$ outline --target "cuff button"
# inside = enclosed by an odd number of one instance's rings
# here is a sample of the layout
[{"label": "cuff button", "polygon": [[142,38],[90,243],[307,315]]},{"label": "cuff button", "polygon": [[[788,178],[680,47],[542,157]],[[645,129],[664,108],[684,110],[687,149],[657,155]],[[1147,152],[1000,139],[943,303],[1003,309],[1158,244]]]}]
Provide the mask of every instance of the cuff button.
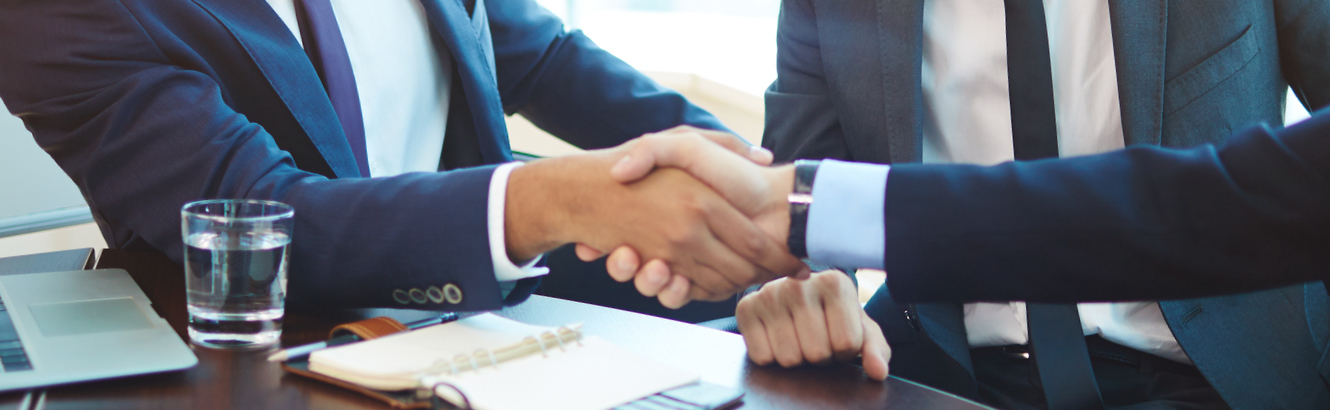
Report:
[{"label": "cuff button", "polygon": [[426,293],[418,288],[414,288],[409,291],[410,299],[417,304],[422,304],[426,303],[427,299]]},{"label": "cuff button", "polygon": [[443,293],[437,286],[432,286],[426,289],[426,294],[431,301],[436,304],[444,303],[445,298]]},{"label": "cuff button", "polygon": [[442,289],[446,301],[450,304],[460,304],[463,299],[463,294],[459,287],[454,284],[450,283],[445,285]]},{"label": "cuff button", "polygon": [[410,299],[408,293],[400,289],[393,290],[393,299],[399,303],[404,305],[410,303]]}]

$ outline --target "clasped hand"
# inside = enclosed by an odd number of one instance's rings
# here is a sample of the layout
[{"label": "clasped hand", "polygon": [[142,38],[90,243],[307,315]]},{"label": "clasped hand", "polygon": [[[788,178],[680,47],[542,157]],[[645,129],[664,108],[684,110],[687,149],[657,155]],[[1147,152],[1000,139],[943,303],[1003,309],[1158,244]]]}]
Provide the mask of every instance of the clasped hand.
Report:
[{"label": "clasped hand", "polygon": [[[575,242],[579,258],[590,261],[610,253],[606,270],[619,282],[633,281],[643,295],[656,297],[667,307],[678,308],[692,300],[721,300],[751,285],[766,284],[741,300],[736,315],[751,357],[758,364],[778,363],[787,367],[863,356],[864,369],[872,379],[885,379],[891,351],[876,323],[859,306],[851,281],[842,272],[828,271],[811,276],[808,267],[788,253],[789,210],[786,199],[793,185],[793,167],[770,167],[772,153],[752,146],[731,134],[683,126],[644,136],[617,147],[559,159],[537,161],[513,172],[508,191],[506,238],[510,257],[521,262],[564,243]],[[564,212],[533,212],[519,207],[534,205]],[[540,216],[532,220],[514,219],[523,215]]]},{"label": "clasped hand", "polygon": [[[510,258],[520,263],[564,243],[579,243],[579,256],[595,259],[604,251],[619,249],[611,260],[616,279],[638,278],[638,289],[649,296],[660,294],[667,306],[678,307],[690,300],[722,300],[747,287],[785,276],[808,275],[808,267],[788,253],[784,240],[789,223],[783,196],[772,187],[790,185],[789,181],[777,181],[781,174],[757,164],[770,164],[771,153],[753,148],[731,134],[682,127],[643,137],[614,148],[591,151],[586,154],[535,161],[513,171],[507,189],[505,240]],[[697,174],[727,174],[719,181],[698,181]],[[641,260],[647,260],[642,275],[636,275]]]},{"label": "clasped hand", "polygon": [[[792,185],[792,170],[788,167],[767,168],[773,159],[770,152],[748,144],[732,134],[683,126],[653,134],[649,134],[621,146],[624,152],[609,174],[619,183],[634,184],[649,181],[658,173],[682,170],[706,185],[770,238],[760,244],[762,255],[773,258],[765,252],[777,252],[784,258],[790,258],[786,244],[789,227],[789,210],[786,198]],[[650,257],[639,249],[630,245],[607,248],[580,242],[577,248],[578,257],[588,261],[601,257],[607,251],[613,251],[607,261],[607,269],[618,282],[633,280],[639,292],[647,296],[655,296],[667,307],[678,308],[692,300],[719,300],[730,296],[746,287],[763,283],[781,276],[807,277],[809,270],[800,262],[790,265],[781,265],[792,269],[770,272],[777,276],[763,275],[753,276],[751,281],[734,283],[735,287],[718,288],[707,284],[706,272],[682,269],[675,262]],[[760,246],[755,239],[748,247],[756,249]]]}]

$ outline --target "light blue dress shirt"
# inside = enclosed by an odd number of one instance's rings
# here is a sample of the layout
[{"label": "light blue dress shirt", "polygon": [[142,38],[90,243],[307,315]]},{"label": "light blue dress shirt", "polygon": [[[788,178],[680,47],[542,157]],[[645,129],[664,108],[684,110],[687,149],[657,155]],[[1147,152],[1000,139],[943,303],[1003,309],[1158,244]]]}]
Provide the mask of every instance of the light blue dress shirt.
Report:
[{"label": "light blue dress shirt", "polygon": [[885,247],[884,204],[889,165],[870,164],[823,160],[818,170],[813,185],[813,202],[809,209],[806,243],[809,259],[817,263],[831,266],[876,269],[884,269]]}]

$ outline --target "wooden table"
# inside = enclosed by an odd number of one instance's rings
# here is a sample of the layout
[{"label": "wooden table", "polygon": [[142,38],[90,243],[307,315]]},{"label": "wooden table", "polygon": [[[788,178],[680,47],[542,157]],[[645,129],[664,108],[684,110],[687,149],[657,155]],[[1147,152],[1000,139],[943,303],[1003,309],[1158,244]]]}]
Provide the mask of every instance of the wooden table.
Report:
[{"label": "wooden table", "polygon": [[[536,295],[527,302],[496,313],[524,322],[555,326],[581,321],[586,331],[651,358],[701,375],[704,380],[721,385],[742,387],[747,392],[741,409],[961,409],[972,410],[986,407],[896,377],[880,383],[864,377],[860,368],[846,364],[790,369],[755,366],[746,360],[742,337],[725,332],[650,316]],[[236,352],[195,347],[200,364],[190,370],[53,387],[46,391],[45,409],[388,409],[387,405],[340,388],[281,371],[280,367],[265,360],[266,352]],[[154,308],[184,337],[185,323],[183,268],[168,259],[146,253],[105,250],[96,267],[127,269],[154,303]],[[287,313],[282,343],[291,346],[321,340],[335,324],[386,314],[404,322],[430,317],[432,312],[389,309],[361,309],[309,314]],[[81,269],[87,267],[89,252],[69,251],[0,259],[0,274]],[[0,406],[18,404],[23,394],[0,395]]]}]

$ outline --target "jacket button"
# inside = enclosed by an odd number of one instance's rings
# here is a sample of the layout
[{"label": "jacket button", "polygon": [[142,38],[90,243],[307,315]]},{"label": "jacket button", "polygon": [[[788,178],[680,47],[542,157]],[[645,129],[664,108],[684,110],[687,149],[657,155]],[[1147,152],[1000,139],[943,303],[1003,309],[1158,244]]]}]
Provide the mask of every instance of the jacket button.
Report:
[{"label": "jacket button", "polygon": [[400,289],[393,290],[393,299],[401,304],[410,304],[410,299],[408,293]]},{"label": "jacket button", "polygon": [[439,304],[444,302],[444,296],[442,291],[438,287],[434,286],[430,286],[430,287],[426,289],[426,294],[433,303]]},{"label": "jacket button", "polygon": [[920,331],[921,327],[919,321],[918,315],[913,305],[909,305],[904,311],[904,315],[907,322],[913,330]]},{"label": "jacket button", "polygon": [[414,288],[410,290],[409,294],[412,301],[418,304],[422,304],[426,303],[427,299],[426,293],[418,288]]},{"label": "jacket button", "polygon": [[463,299],[463,294],[459,287],[455,284],[449,283],[442,288],[442,291],[446,300],[450,304],[460,304]]}]

